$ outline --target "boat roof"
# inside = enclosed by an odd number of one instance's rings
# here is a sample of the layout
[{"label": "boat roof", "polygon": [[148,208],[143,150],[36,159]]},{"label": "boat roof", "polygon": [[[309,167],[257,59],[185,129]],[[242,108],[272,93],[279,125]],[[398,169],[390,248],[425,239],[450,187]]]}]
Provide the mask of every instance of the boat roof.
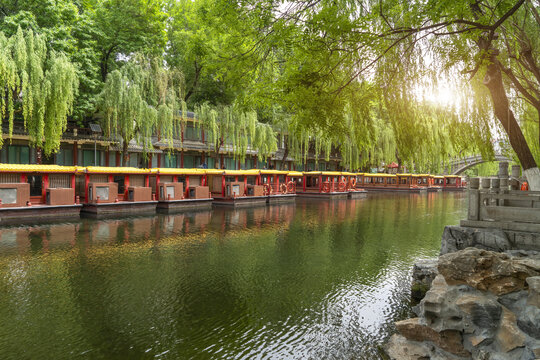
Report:
[{"label": "boat roof", "polygon": [[153,168],[152,170],[151,168],[151,173],[167,175],[205,175],[207,169],[197,168]]},{"label": "boat roof", "polygon": [[378,173],[372,174],[373,173],[371,173],[364,174],[365,176],[380,177],[394,177],[397,175],[395,174]]},{"label": "boat roof", "polygon": [[260,172],[262,174],[273,174],[282,175],[286,175],[290,172],[286,170],[282,170],[266,169],[261,169]]},{"label": "boat roof", "polygon": [[108,167],[90,166],[85,168],[80,168],[84,172],[92,174],[92,173],[97,174],[112,174],[112,173],[116,174],[120,173],[125,174],[148,174],[152,171],[149,169],[144,169],[132,167]]},{"label": "boat roof", "polygon": [[252,169],[248,170],[222,170],[224,174],[224,175],[233,176],[241,175],[254,176],[260,175],[260,170],[256,169]]},{"label": "boat roof", "polygon": [[71,166],[49,165],[23,164],[0,164],[0,172],[18,172],[22,173],[29,172],[55,173],[73,173],[77,172],[78,168],[77,166]]},{"label": "boat roof", "polygon": [[342,175],[342,172],[336,171],[311,171],[309,172],[304,172],[305,175],[318,175],[333,176],[337,176]]}]

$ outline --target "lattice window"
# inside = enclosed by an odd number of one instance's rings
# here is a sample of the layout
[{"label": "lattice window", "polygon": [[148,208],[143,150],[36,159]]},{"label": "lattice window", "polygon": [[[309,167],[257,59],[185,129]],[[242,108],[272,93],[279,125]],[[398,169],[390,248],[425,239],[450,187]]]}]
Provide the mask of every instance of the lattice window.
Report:
[{"label": "lattice window", "polygon": [[70,188],[71,186],[70,175],[68,174],[50,174],[49,177],[49,187],[52,188]]},{"label": "lattice window", "polygon": [[20,174],[12,173],[0,173],[0,183],[20,183],[21,177],[21,175]]},{"label": "lattice window", "polygon": [[130,186],[138,186],[143,187],[144,185],[144,175],[130,175],[129,182],[130,182]]}]

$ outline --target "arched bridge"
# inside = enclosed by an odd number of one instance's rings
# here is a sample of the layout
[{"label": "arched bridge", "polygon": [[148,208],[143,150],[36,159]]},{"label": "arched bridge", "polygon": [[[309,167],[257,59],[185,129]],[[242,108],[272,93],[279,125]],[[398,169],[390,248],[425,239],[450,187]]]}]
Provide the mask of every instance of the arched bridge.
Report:
[{"label": "arched bridge", "polygon": [[487,160],[483,159],[481,155],[476,155],[461,159],[455,160],[449,164],[450,171],[448,172],[454,175],[458,175],[470,168],[481,163],[493,161],[500,162],[512,162],[513,160],[504,155],[500,154],[495,154],[493,159]]}]

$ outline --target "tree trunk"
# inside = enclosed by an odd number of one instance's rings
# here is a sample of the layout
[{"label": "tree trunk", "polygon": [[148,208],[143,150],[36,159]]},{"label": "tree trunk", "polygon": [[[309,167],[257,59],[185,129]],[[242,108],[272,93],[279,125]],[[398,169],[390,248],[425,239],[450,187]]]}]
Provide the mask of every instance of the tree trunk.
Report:
[{"label": "tree trunk", "polygon": [[128,147],[129,141],[124,140],[123,143],[123,151],[122,153],[123,157],[123,161],[122,166],[126,167],[129,161],[129,156]]},{"label": "tree trunk", "polygon": [[397,163],[398,164],[397,173],[401,173],[402,167],[402,163],[401,158],[400,158],[398,149],[396,148],[395,154]]},{"label": "tree trunk", "polygon": [[530,190],[540,191],[540,172],[519,125],[511,109],[502,80],[501,64],[493,54],[484,79],[484,85],[489,89],[493,104],[495,115],[501,123],[507,134],[511,145],[517,156],[524,170],[524,174],[527,178]]},{"label": "tree trunk", "polygon": [[288,156],[289,150],[288,144],[289,143],[285,142],[285,146],[284,153],[281,163],[281,170],[284,170],[285,161]]}]

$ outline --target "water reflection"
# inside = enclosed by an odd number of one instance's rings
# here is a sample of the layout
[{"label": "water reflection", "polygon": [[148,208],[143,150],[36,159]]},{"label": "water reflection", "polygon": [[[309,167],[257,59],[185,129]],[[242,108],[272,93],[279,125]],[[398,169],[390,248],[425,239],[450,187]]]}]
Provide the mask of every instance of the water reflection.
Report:
[{"label": "water reflection", "polygon": [[443,225],[456,222],[464,213],[464,194],[430,194],[416,195],[371,195],[366,199],[334,201],[301,201],[291,204],[234,210],[219,208],[206,212],[99,221],[87,219],[71,223],[0,229],[0,358],[169,358],[340,358],[375,359],[379,357],[377,347],[390,332],[392,322],[408,312],[409,269],[416,258],[437,254]]}]

